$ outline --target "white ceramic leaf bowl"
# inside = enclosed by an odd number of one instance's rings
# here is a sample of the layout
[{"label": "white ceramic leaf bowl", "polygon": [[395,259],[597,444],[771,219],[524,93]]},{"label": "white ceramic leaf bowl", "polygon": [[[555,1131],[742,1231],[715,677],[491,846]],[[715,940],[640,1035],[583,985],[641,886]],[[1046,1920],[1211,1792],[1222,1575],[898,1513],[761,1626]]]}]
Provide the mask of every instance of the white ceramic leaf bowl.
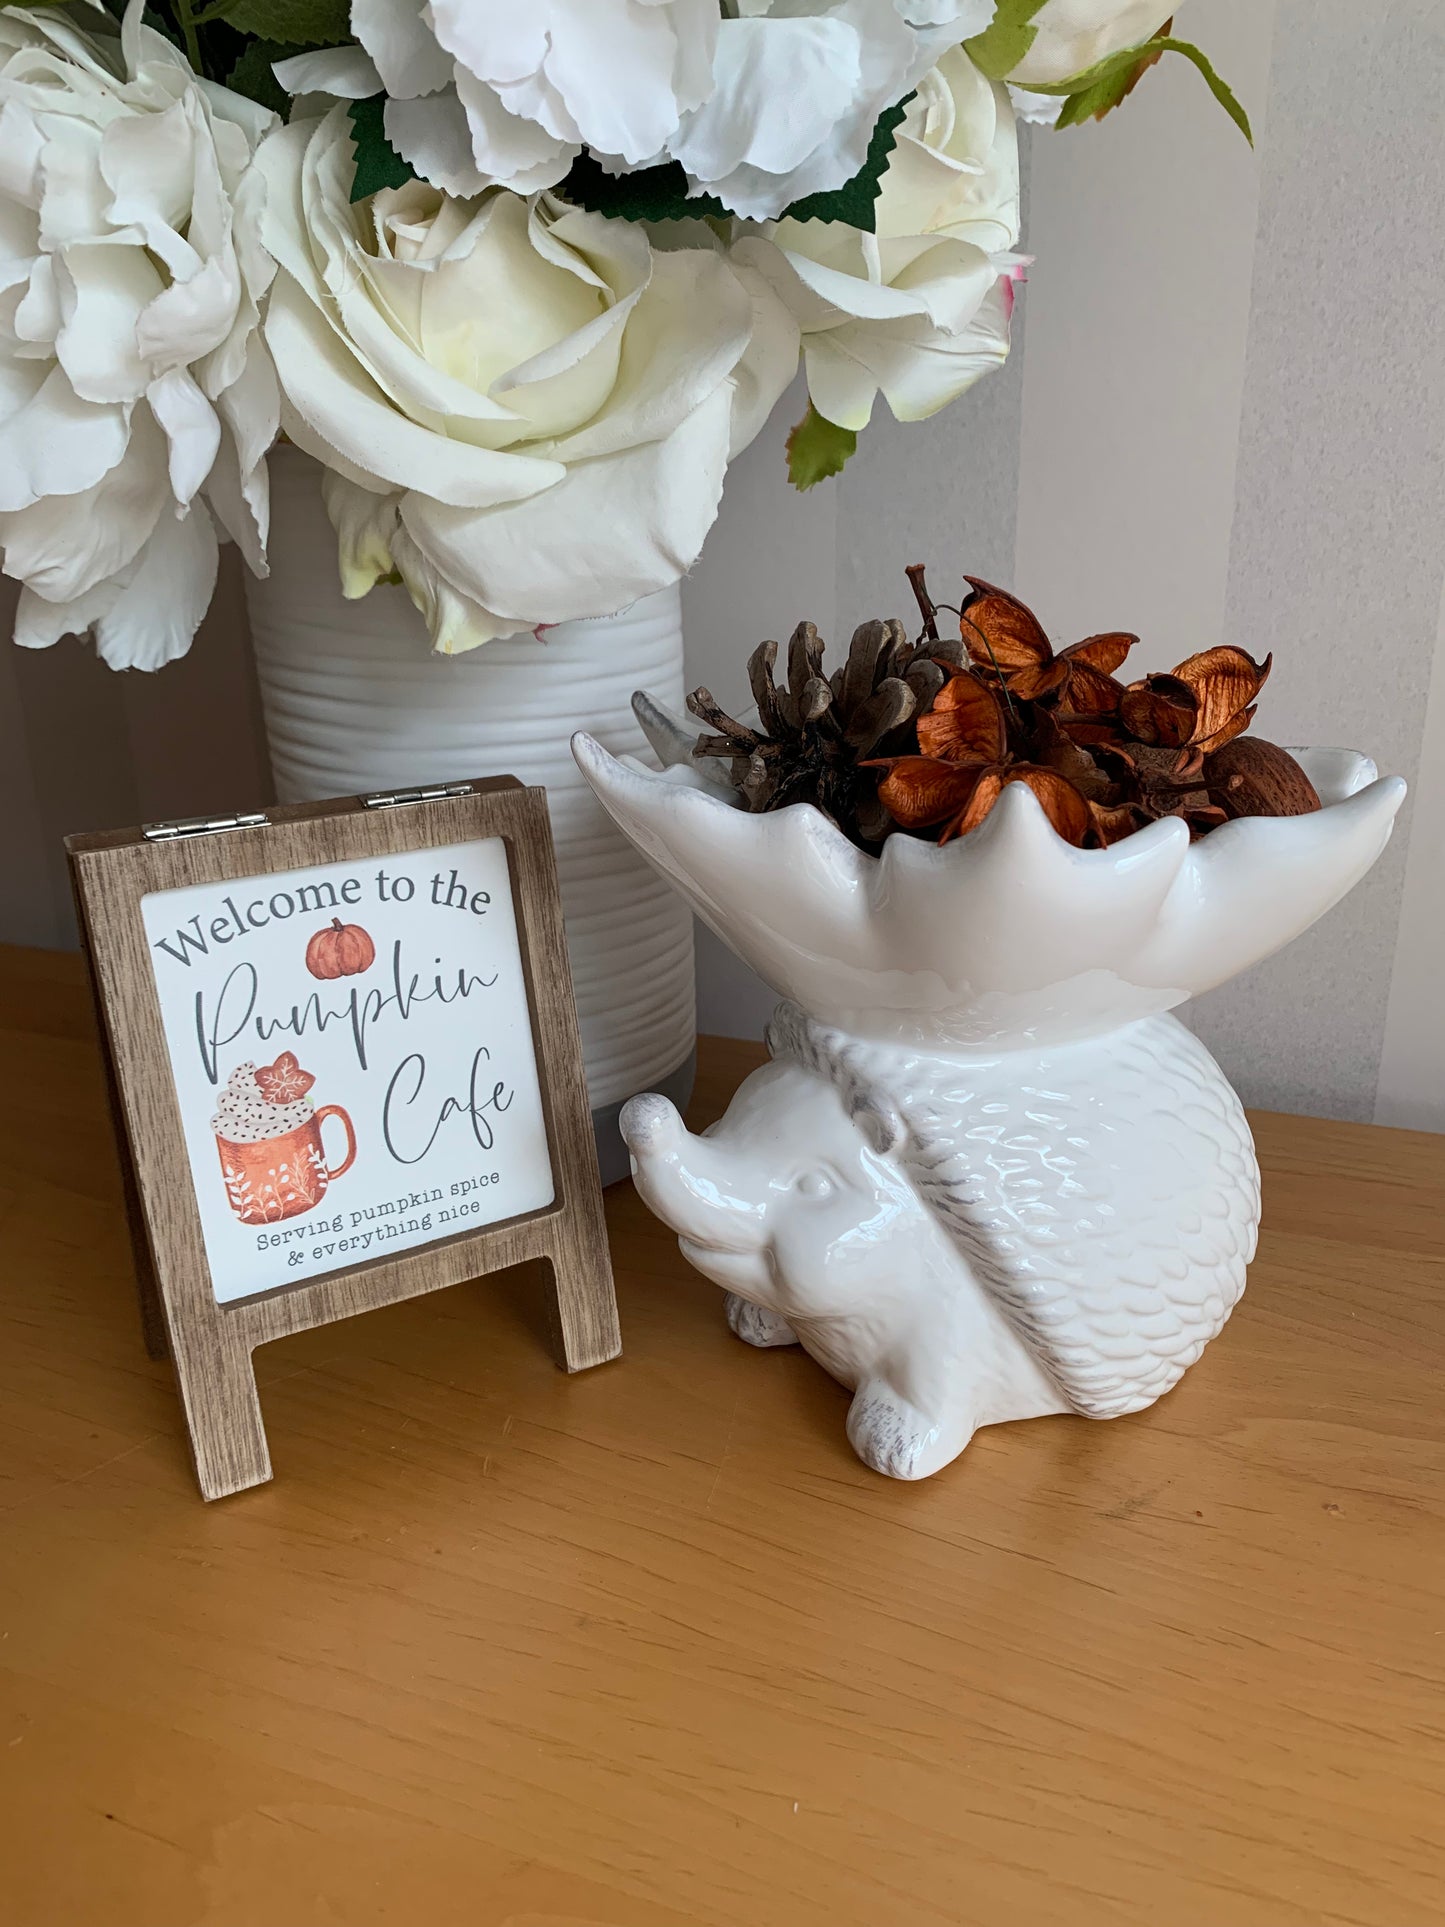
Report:
[{"label": "white ceramic leaf bowl", "polygon": [[1406,787],[1349,750],[1296,750],[1324,803],[1308,817],[1232,820],[1192,846],[1184,823],[1165,819],[1103,851],[1065,845],[1025,786],[1009,786],[981,828],[945,847],[900,835],[869,857],[809,805],[750,815],[689,753],[694,732],[640,696],[637,711],[665,769],[614,759],[586,734],[573,739],[578,765],[621,830],[720,936],[783,997],[768,1034],[772,1062],[744,1082],[725,1117],[699,1139],[659,1096],[636,1097],[622,1115],[636,1181],[649,1206],[677,1231],[688,1260],[726,1289],[732,1328],[755,1345],[801,1343],[854,1394],[848,1436],[864,1462],[895,1477],[924,1477],[959,1455],[977,1425],[1062,1410],[1106,1418],[1141,1409],[1168,1390],[1225,1322],[1243,1287],[1259,1224],[1259,1185],[1251,1137],[1236,1095],[1201,1044],[1167,1012],[1287,944],[1363,877],[1386,844]]},{"label": "white ceramic leaf bowl", "polygon": [[1370,759],[1346,750],[1295,750],[1326,806],[1308,817],[1234,819],[1192,845],[1184,822],[1167,818],[1103,850],[1076,850],[1057,836],[1028,787],[1010,784],[980,829],[945,846],[897,834],[872,858],[808,804],[755,816],[737,806],[687,760],[682,745],[696,739],[650,702],[637,705],[655,749],[672,764],[662,774],[611,756],[585,733],[574,738],[574,756],[617,825],[716,933],[781,996],[854,1036],[944,1052],[1085,1038],[1175,1007],[1261,960],[1307,929],[1366,873],[1385,846],[1406,789],[1401,778],[1379,779]]}]

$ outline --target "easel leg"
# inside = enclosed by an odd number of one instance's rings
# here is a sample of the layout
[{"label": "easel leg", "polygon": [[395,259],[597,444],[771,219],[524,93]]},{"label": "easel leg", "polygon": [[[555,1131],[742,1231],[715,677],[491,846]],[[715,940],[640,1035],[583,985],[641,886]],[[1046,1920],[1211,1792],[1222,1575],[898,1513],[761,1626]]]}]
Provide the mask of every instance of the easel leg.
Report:
[{"label": "easel leg", "polygon": [[557,1360],[569,1372],[581,1371],[619,1356],[622,1348],[611,1271],[604,1240],[599,1257],[588,1255],[569,1239],[550,1258],[554,1284],[552,1323]]},{"label": "easel leg", "polygon": [[270,1480],[272,1472],[251,1356],[247,1349],[227,1340],[225,1335],[211,1331],[203,1334],[199,1344],[185,1344],[173,1333],[176,1376],[187,1423],[197,1479],[204,1499],[217,1499]]}]

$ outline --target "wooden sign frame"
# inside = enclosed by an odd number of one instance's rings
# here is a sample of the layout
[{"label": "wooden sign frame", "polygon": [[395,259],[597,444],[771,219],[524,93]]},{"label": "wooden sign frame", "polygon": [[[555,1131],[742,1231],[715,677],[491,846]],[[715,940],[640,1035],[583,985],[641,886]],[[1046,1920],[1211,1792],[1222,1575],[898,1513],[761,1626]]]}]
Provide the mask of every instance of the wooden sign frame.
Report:
[{"label": "wooden sign frame", "polygon": [[[147,1349],[172,1358],[202,1495],[216,1499],[270,1479],[271,1467],[252,1362],[254,1348],[272,1340],[537,1258],[549,1261],[554,1279],[554,1333],[562,1366],[575,1372],[617,1357],[621,1348],[606,1231],[544,790],[500,777],[430,789],[276,807],[263,813],[68,837],[66,846],[105,1055],[110,1101],[117,1129]],[[223,883],[361,858],[398,857],[494,837],[505,842],[554,1186],[553,1203],[539,1210],[226,1303],[215,1297],[141,903],[150,894],[197,884]]]}]

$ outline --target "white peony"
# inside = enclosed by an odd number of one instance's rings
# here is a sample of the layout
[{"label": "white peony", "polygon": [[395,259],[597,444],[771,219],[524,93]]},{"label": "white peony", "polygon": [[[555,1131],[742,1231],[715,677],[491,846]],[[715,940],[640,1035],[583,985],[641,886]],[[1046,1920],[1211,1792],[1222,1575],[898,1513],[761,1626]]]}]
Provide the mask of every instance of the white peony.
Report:
[{"label": "white peony", "polygon": [[293,92],[322,91],[350,99],[386,91],[385,128],[392,145],[423,177],[455,194],[472,195],[496,183],[527,193],[559,183],[584,144],[617,173],[673,158],[682,164],[695,194],[712,193],[742,216],[768,219],[799,198],[839,187],[861,169],[879,113],[906,95],[945,50],[989,25],[997,0],[736,0],[720,20],[717,0],[533,0],[525,7],[477,5],[475,0],[352,0],[352,25],[362,45],[293,57],[277,65],[278,78]]},{"label": "white peony", "polygon": [[259,158],[268,189],[265,236],[279,263],[265,328],[283,391],[283,424],[295,442],[326,465],[326,502],[339,534],[343,590],[352,597],[399,571],[444,653],[572,617],[606,614],[678,579],[696,558],[716,511],[728,456],[756,431],[797,366],[797,329],[760,281],[749,286],[715,246],[655,253],[643,228],[501,189],[457,200],[418,180],[351,206],[352,155],[345,109],[292,125],[271,136]]},{"label": "white peony", "polygon": [[1019,187],[1016,128],[1006,89],[981,75],[962,49],[954,49],[922,83],[902,126],[876,205],[876,233],[870,234],[836,223],[785,219],[735,244],[735,258],[765,277],[800,325],[810,398],[821,415],[855,432],[866,425],[880,390],[897,420],[912,421],[931,416],[1005,359],[1018,258],[1008,252],[1018,239]]},{"label": "white peony", "polygon": [[1029,23],[1037,31],[1026,55],[1008,75],[1010,82],[1027,89],[1031,83],[1054,84],[1070,80],[1109,55],[1141,43],[1155,35],[1176,10],[1176,0],[1064,0],[1048,0]]},{"label": "white peony", "polygon": [[840,187],[862,168],[878,116],[905,96],[946,49],[989,25],[995,0],[742,0],[735,18],[724,19],[719,30],[712,92],[667,141],[667,152],[683,165],[694,192],[713,192],[729,208],[747,218],[770,219],[801,198]]},{"label": "white peony", "polygon": [[257,177],[249,169],[254,148],[275,117],[223,90],[199,82],[171,44],[141,23],[140,0],[132,0],[121,31],[81,32],[60,15],[5,9],[0,18],[0,534],[6,573],[22,581],[14,639],[27,646],[47,646],[65,633],[93,631],[100,655],[113,666],[153,669],[185,652],[210,601],[218,565],[214,514],[257,571],[263,570],[267,515],[265,456],[276,430],[278,395],[257,330],[257,308],[271,269],[257,237]]},{"label": "white peony", "polygon": [[385,125],[389,141],[423,177],[457,195],[472,195],[499,183],[524,194],[560,182],[584,144],[628,167],[653,160],[684,114],[709,94],[719,21],[718,0],[526,0],[526,4],[479,4],[471,0],[353,0],[350,20],[361,46],[296,57],[277,65],[283,84],[297,91],[327,91],[346,99],[386,91]]}]

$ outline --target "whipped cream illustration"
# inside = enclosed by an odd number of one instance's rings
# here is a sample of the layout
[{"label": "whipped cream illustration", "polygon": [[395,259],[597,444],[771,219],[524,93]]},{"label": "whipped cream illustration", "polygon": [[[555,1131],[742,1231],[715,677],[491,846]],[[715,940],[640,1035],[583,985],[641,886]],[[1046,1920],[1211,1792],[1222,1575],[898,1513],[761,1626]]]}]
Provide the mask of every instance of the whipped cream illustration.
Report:
[{"label": "whipped cream illustration", "polygon": [[290,1079],[276,1076],[276,1066],[264,1067],[260,1074],[254,1061],[238,1064],[231,1072],[219,1099],[212,1127],[217,1136],[234,1143],[256,1143],[286,1134],[306,1124],[313,1114],[313,1102],[304,1094],[281,1102],[299,1085],[303,1092],[312,1080],[303,1073]]}]

